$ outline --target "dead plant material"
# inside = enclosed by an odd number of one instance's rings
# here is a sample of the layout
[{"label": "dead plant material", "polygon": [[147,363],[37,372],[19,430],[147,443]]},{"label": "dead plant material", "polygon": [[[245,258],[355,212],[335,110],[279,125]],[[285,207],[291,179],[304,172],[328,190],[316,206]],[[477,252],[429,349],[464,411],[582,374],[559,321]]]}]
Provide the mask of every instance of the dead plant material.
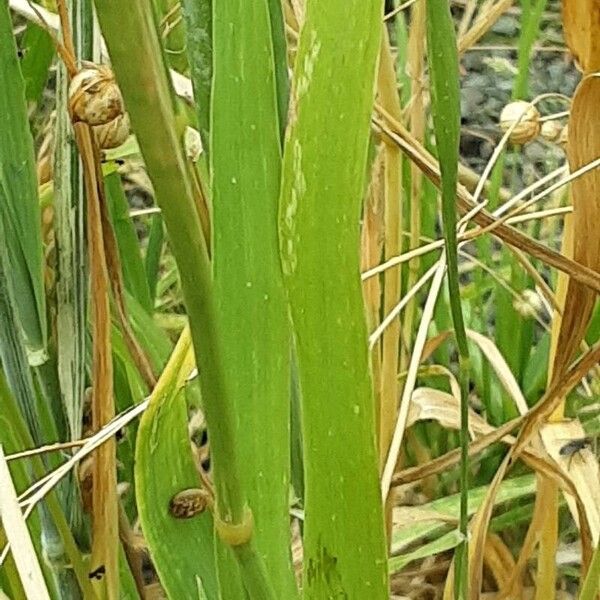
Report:
[{"label": "dead plant material", "polygon": [[513,5],[513,0],[499,0],[488,10],[481,10],[479,16],[473,25],[458,41],[458,50],[460,55],[475,44],[491,28],[501,15],[509,9]]},{"label": "dead plant material", "polygon": [[[600,170],[594,169],[571,182],[571,194],[573,205],[573,260],[595,271],[600,271],[600,237],[597,233],[597,225],[600,214]],[[569,139],[567,154],[571,171],[574,171],[600,156],[600,113],[597,108],[600,97],[600,78],[591,75],[581,81],[573,98],[569,126]],[[553,371],[555,377],[560,376],[572,359],[586,332],[596,300],[596,294],[582,283],[572,278],[569,280]]]},{"label": "dead plant material", "polygon": [[[111,324],[109,300],[109,279],[102,233],[100,202],[94,159],[95,152],[90,127],[80,121],[74,124],[75,136],[84,166],[88,222],[88,242],[90,262],[93,355],[92,370],[92,418],[94,431],[98,431],[115,416],[113,388],[113,371],[111,345]],[[116,465],[116,440],[111,439],[97,450],[93,463],[92,524],[93,531],[91,569],[104,568],[104,573],[99,583],[110,600],[117,598],[119,586],[118,567],[118,521]]]},{"label": "dead plant material", "polygon": [[565,40],[571,52],[584,73],[600,71],[600,39],[597,34],[600,29],[600,6],[596,0],[563,0],[563,24]]},{"label": "dead plant material", "polygon": [[[600,535],[600,483],[598,475],[598,463],[594,454],[590,448],[580,421],[574,420],[554,423],[548,423],[542,426],[540,433],[544,448],[560,467],[563,472],[572,482],[579,494],[584,506],[590,526],[593,543],[597,545]],[[566,500],[570,510],[577,523],[578,516],[574,500],[570,495],[566,495]]]},{"label": "dead plant material", "polygon": [[[483,209],[477,210],[470,193],[460,184],[457,189],[457,206],[462,215],[473,212],[472,220],[482,228],[489,228],[495,236],[511,246],[519,249],[550,266],[568,274],[574,279],[600,294],[600,275],[590,268],[580,264],[547,247],[517,230],[501,222],[488,212]],[[399,145],[409,158],[417,164],[434,185],[440,187],[440,175],[438,163],[425,148],[414,139],[402,124],[393,119],[382,107],[376,106],[381,117],[373,117],[372,121],[376,130]]]}]

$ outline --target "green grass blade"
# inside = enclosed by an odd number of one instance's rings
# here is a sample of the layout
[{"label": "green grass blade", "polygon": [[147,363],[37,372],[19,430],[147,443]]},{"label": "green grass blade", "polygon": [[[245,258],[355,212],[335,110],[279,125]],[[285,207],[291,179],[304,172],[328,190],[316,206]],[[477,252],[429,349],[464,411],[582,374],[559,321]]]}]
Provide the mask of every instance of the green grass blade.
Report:
[{"label": "green grass blade", "polygon": [[158,29],[169,65],[181,73],[185,73],[187,69],[187,56],[185,22],[180,18],[179,3],[177,0],[153,0],[158,18],[157,21]]},{"label": "green grass blade", "polygon": [[286,126],[289,98],[289,82],[288,71],[287,48],[285,33],[285,24],[284,20],[281,0],[268,0],[271,29],[271,35],[273,47],[273,54],[275,69],[275,73],[277,104],[280,128],[283,137]]},{"label": "green grass blade", "polygon": [[[380,40],[382,3],[357,0],[331,0],[325,3],[308,0],[306,7],[306,20],[300,36],[292,89],[290,127],[285,146],[280,215],[281,254],[295,332],[302,401],[305,473],[304,598],[342,597],[352,599],[387,599],[387,562],[376,449],[372,383],[369,369],[366,325],[359,273],[359,221],[363,196],[376,63]],[[340,14],[345,15],[344,28],[339,27]]]},{"label": "green grass blade", "polygon": [[469,353],[460,297],[456,224],[456,195],[458,172],[460,125],[460,107],[458,55],[454,25],[448,0],[427,0],[427,34],[432,100],[433,121],[441,173],[442,216],[446,253],[450,307],[459,355],[461,399],[461,427],[460,431],[461,461],[460,473],[461,505],[459,529],[464,541],[458,547],[456,562],[455,598],[466,598],[468,591],[468,556],[467,552],[468,514],[468,455],[469,433],[468,429]]},{"label": "green grass blade", "polygon": [[297,593],[290,562],[289,494],[290,476],[289,421],[290,417],[289,346],[288,318],[278,251],[277,216],[281,163],[281,147],[271,26],[267,0],[233,0],[213,4],[214,77],[211,113],[211,152],[212,172],[215,292],[219,309],[220,328],[225,342],[224,364],[242,423],[238,431],[237,442],[240,456],[245,456],[244,481],[256,525],[256,544],[267,565],[277,598],[293,598]]},{"label": "green grass blade", "polygon": [[579,597],[579,600],[595,600],[600,589],[600,547],[596,547],[589,566],[588,572],[583,583]]},{"label": "green grass blade", "polygon": [[162,252],[164,239],[164,227],[162,215],[157,214],[152,217],[149,233],[144,263],[147,282],[152,304],[154,308],[156,301],[156,293]]},{"label": "green grass blade", "polygon": [[205,155],[209,156],[210,103],[212,80],[212,0],[182,0],[182,7],[183,14],[186,22],[187,46],[199,128]]},{"label": "green grass blade", "polygon": [[121,182],[119,174],[114,170],[104,176],[105,188],[110,215],[117,242],[125,288],[151,316],[153,309],[138,240],[129,212],[129,206]]},{"label": "green grass blade", "polygon": [[7,1],[2,0],[0,7],[0,115],[0,218],[2,222],[3,240],[7,254],[7,276],[12,295],[19,299],[17,306],[20,324],[23,329],[31,364],[38,364],[44,361],[47,334],[46,327],[46,310],[42,266],[42,248],[40,224],[40,212],[37,188],[33,142],[29,127],[25,96],[25,84],[21,73],[16,46],[12,31],[12,23]]},{"label": "green grass blade", "polygon": [[35,103],[39,102],[46,83],[48,78],[48,72],[55,54],[55,47],[50,37],[46,31],[34,23],[29,23],[20,43],[20,50],[22,55],[21,64],[21,68],[25,84],[25,96],[27,101]]}]

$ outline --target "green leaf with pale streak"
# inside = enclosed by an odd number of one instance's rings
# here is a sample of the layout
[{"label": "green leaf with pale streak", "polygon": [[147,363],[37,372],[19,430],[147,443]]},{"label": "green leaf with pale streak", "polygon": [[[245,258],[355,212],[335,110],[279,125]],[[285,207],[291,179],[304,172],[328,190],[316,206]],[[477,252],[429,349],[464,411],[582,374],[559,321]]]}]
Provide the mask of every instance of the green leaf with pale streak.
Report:
[{"label": "green leaf with pale streak", "polygon": [[169,513],[169,504],[173,496],[182,490],[199,487],[199,478],[191,451],[187,427],[187,412],[182,386],[193,365],[193,357],[189,332],[187,328],[182,335],[166,368],[151,397],[150,403],[141,420],[137,435],[135,469],[135,481],[139,514],[145,538],[162,584],[170,599],[197,598],[197,577],[201,580],[205,593],[210,600],[219,599],[214,560],[213,523],[209,511],[187,519],[176,519]]},{"label": "green leaf with pale streak", "polygon": [[[290,475],[289,424],[290,413],[289,350],[288,318],[278,251],[277,212],[281,166],[281,146],[270,16],[267,0],[214,2],[213,17],[214,80],[212,93],[211,132],[215,289],[220,327],[225,343],[224,364],[241,420],[236,439],[239,455],[244,457],[243,479],[255,521],[256,549],[264,558],[277,598],[292,599],[297,593],[290,558],[289,497]],[[228,575],[220,569],[220,577]]]},{"label": "green leaf with pale streak", "polygon": [[[302,400],[305,474],[304,598],[388,599],[387,562],[375,439],[374,404],[367,346],[367,332],[359,271],[359,223],[364,187],[375,71],[381,32],[382,3],[359,0],[307,1],[306,20],[301,32],[292,89],[290,129],[285,146],[282,191],[280,207],[281,253],[295,332]],[[340,15],[344,15],[344,26],[340,28]]]},{"label": "green leaf with pale streak", "polygon": [[25,97],[25,84],[21,73],[7,0],[0,2],[0,109],[0,220],[2,225],[3,241],[8,260],[7,273],[12,295],[17,301],[17,309],[32,364],[39,364],[45,360],[46,332],[46,313],[42,265],[42,248],[40,222],[40,212],[37,188],[33,142],[29,127]]}]

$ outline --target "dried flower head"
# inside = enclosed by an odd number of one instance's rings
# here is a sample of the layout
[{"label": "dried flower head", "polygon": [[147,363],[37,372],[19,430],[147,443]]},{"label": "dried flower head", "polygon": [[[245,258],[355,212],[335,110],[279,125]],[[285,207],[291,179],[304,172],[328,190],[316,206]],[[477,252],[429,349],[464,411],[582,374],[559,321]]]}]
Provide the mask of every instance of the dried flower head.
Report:
[{"label": "dried flower head", "polygon": [[512,143],[521,145],[533,140],[540,132],[540,115],[538,111],[535,107],[524,101],[514,101],[505,106],[500,115],[500,126],[505,133],[513,126],[509,139]]},{"label": "dried flower head", "polygon": [[74,76],[69,87],[69,103],[72,114],[75,120],[83,121],[91,126],[103,125],[112,121],[124,113],[124,105],[122,96],[111,69],[104,65],[95,65],[91,63],[86,63],[86,67]]}]

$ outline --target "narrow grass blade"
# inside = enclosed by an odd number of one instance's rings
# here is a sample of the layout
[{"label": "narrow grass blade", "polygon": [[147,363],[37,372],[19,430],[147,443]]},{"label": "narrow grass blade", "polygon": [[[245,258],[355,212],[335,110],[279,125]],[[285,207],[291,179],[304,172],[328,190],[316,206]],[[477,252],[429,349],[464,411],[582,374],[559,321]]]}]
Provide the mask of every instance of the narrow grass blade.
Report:
[{"label": "narrow grass blade", "polygon": [[147,282],[152,305],[154,307],[156,300],[156,292],[160,266],[160,261],[162,253],[164,238],[164,225],[162,215],[156,214],[152,219],[148,239],[144,263]]},{"label": "narrow grass blade", "polygon": [[153,310],[151,299],[139,246],[139,242],[129,214],[129,206],[121,182],[120,176],[115,170],[105,175],[104,181],[108,205],[113,228],[117,242],[125,288],[151,316]]},{"label": "narrow grass blade", "polygon": [[460,109],[458,55],[454,25],[448,0],[427,0],[427,35],[432,97],[432,109],[437,151],[440,163],[441,179],[442,217],[447,261],[448,265],[447,271],[450,306],[459,355],[461,398],[461,425],[460,434],[461,456],[461,509],[459,529],[464,538],[458,549],[456,560],[455,599],[466,599],[468,592],[467,547],[468,521],[468,455],[469,433],[468,427],[469,353],[460,297],[456,224],[456,195],[458,175],[458,155],[460,131]]},{"label": "narrow grass blade", "polygon": [[282,4],[281,0],[267,0],[269,11],[275,73],[276,90],[278,117],[283,143],[283,133],[285,130],[288,110],[289,96],[289,82],[288,71],[287,48],[285,33],[285,24],[283,15]]},{"label": "narrow grass blade", "polygon": [[205,155],[209,155],[210,103],[212,79],[212,0],[182,0],[182,10],[186,23],[187,49],[191,72],[198,123]]},{"label": "narrow grass blade", "polygon": [[600,587],[600,545],[595,550],[586,576],[580,591],[579,600],[596,600]]},{"label": "narrow grass blade", "polygon": [[17,55],[17,50],[12,31],[12,23],[7,1],[3,0],[0,6],[0,113],[0,219],[3,231],[3,242],[7,256],[7,276],[12,295],[19,300],[17,307],[20,323],[23,329],[31,364],[39,364],[46,359],[46,312],[42,266],[42,250],[39,203],[38,199],[33,142],[29,128],[25,98],[25,87]]},{"label": "narrow grass blade", "polygon": [[[381,31],[382,3],[340,0],[322,3],[311,0],[306,5],[306,20],[301,31],[292,89],[290,127],[285,146],[280,212],[280,249],[296,339],[302,402],[305,472],[304,598],[338,597],[388,599],[383,515],[378,480],[378,457],[376,449],[373,394],[368,362],[367,334],[359,270],[359,223],[364,187],[375,71]],[[339,14],[346,15],[344,28],[339,28]]]},{"label": "narrow grass blade", "polygon": [[[289,423],[290,418],[289,345],[288,319],[278,252],[277,213],[281,165],[281,153],[274,59],[268,1],[248,1],[215,2],[213,14],[214,77],[211,113],[211,153],[214,235],[214,273],[219,322],[225,345],[224,366],[242,423],[236,441],[240,456],[246,457],[243,475],[256,525],[256,545],[269,567],[269,575],[278,598],[292,598],[297,594],[289,557],[290,532],[288,511],[290,476]],[[220,577],[227,576],[221,568]],[[231,75],[241,70],[239,77]]]}]

